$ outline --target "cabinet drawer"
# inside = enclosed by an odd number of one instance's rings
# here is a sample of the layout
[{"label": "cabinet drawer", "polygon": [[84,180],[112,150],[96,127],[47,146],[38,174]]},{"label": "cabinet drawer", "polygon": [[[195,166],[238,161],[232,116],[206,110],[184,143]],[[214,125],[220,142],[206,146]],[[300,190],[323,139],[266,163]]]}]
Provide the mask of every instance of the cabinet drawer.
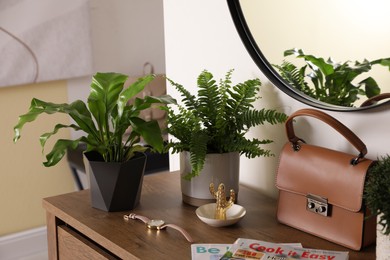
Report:
[{"label": "cabinet drawer", "polygon": [[57,227],[58,237],[58,255],[60,260],[64,260],[69,259],[73,260],[76,259],[98,259],[96,260],[105,259],[119,259],[100,247],[96,244],[75,231],[71,228],[65,225],[61,225]]}]

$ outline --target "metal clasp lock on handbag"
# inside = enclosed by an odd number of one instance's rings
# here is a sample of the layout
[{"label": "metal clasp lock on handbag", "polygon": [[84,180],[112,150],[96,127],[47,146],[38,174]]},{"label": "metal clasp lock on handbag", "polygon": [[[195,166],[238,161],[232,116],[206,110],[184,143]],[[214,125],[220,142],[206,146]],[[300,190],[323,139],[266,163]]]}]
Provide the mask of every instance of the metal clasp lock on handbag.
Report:
[{"label": "metal clasp lock on handbag", "polygon": [[327,217],[328,215],[329,217],[330,209],[327,199],[322,197],[311,194],[309,194],[306,196],[307,200],[306,209],[311,212]]}]

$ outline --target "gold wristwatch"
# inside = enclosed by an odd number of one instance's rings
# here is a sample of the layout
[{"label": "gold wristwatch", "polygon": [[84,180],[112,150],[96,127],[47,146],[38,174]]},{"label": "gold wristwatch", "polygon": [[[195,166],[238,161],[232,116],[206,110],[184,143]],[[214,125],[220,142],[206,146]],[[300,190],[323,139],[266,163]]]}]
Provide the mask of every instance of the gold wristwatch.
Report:
[{"label": "gold wristwatch", "polygon": [[124,220],[128,221],[130,219],[138,219],[142,221],[146,224],[147,228],[155,230],[162,230],[166,228],[166,227],[170,227],[177,230],[182,233],[182,234],[187,240],[188,241],[192,243],[194,241],[193,240],[189,233],[182,228],[174,224],[165,224],[164,220],[154,219],[150,219],[144,216],[139,215],[132,213],[128,214],[130,215],[124,215]]}]

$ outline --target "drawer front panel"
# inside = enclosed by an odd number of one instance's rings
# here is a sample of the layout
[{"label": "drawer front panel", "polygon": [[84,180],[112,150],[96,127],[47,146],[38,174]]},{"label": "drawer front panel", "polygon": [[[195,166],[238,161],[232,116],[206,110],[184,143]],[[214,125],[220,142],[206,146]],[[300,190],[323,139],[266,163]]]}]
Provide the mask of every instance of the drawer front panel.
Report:
[{"label": "drawer front panel", "polygon": [[62,225],[57,227],[58,237],[58,254],[60,260],[75,259],[94,259],[98,260],[103,259],[119,259],[101,248],[97,245],[86,238],[69,227],[64,225]]}]

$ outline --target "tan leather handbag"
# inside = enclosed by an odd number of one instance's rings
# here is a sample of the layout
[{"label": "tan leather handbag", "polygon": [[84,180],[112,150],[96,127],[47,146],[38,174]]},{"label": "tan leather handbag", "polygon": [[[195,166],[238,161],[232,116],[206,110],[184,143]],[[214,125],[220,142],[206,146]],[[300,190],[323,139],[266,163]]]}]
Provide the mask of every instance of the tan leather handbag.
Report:
[{"label": "tan leather handbag", "polygon": [[[363,202],[363,191],[367,170],[374,161],[364,158],[367,152],[366,146],[351,130],[334,118],[323,112],[312,109],[303,109],[297,111],[288,118],[285,125],[289,141],[284,147],[281,153],[276,180],[276,185],[279,190],[277,217],[278,221],[285,224],[354,250],[358,250],[375,242],[376,217],[367,218],[368,213]],[[341,134],[359,151],[354,155],[308,144],[294,134],[293,119],[299,116],[307,116],[316,118],[328,124]]]}]

